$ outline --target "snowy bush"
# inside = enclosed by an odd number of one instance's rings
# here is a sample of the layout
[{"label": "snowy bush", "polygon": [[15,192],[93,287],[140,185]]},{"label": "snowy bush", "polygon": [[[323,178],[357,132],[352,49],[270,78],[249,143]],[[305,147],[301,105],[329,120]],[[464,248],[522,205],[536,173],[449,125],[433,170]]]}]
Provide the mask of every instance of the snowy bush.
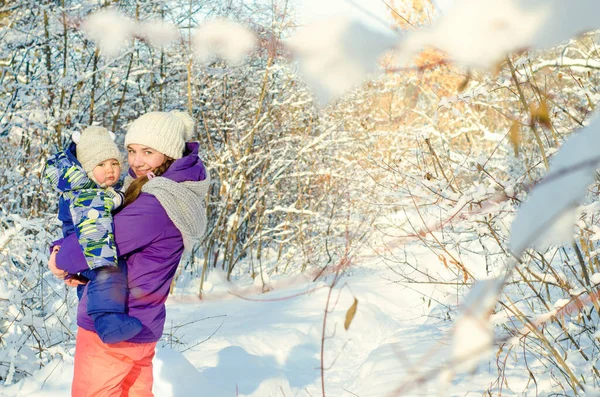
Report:
[{"label": "snowy bush", "polygon": [[28,220],[17,214],[7,214],[3,212],[0,218],[2,229],[0,236],[0,307],[0,377],[7,385],[33,373],[57,356],[65,355],[69,348],[73,344],[76,301],[75,293],[66,294],[64,284],[53,277],[47,269],[48,249],[50,241],[57,236],[55,232],[59,227],[56,221],[47,217]]}]

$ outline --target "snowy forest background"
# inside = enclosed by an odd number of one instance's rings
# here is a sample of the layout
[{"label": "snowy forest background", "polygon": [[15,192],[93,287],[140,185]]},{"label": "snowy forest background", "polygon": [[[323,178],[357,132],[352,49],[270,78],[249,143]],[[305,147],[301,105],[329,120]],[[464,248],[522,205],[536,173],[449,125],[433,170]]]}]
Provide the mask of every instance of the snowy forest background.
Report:
[{"label": "snowy forest background", "polygon": [[[56,217],[57,196],[39,180],[46,157],[68,143],[71,133],[95,122],[113,130],[121,143],[128,124],[145,111],[185,109],[197,120],[196,137],[213,180],[207,203],[209,226],[203,243],[184,259],[171,289],[204,299],[211,296],[210,275],[218,273],[238,287],[239,295],[269,297],[279,281],[337,290],[366,263],[382,263],[399,293],[419,290],[421,314],[446,324],[452,347],[448,360],[414,377],[410,390],[439,377],[453,378],[448,369],[475,370],[479,357],[497,372],[496,383],[489,385],[486,395],[502,395],[512,382],[505,374],[507,365],[520,370],[539,395],[580,395],[600,390],[599,353],[599,188],[593,138],[581,142],[566,167],[554,179],[582,180],[572,174],[585,169],[591,184],[583,196],[572,185],[556,184],[530,210],[541,223],[522,227],[525,237],[511,243],[511,226],[519,208],[547,173],[564,142],[591,123],[600,98],[600,58],[598,35],[584,18],[600,8],[588,2],[565,14],[556,1],[548,2],[555,10],[529,40],[507,34],[509,45],[484,34],[485,18],[474,1],[455,2],[482,17],[481,51],[475,54],[458,51],[451,41],[465,39],[468,31],[451,34],[445,47],[434,29],[429,37],[410,40],[411,34],[445,19],[433,1],[389,1],[389,35],[355,23],[337,22],[315,27],[307,36],[297,24],[294,1],[81,1],[0,1],[0,336],[0,381],[7,386],[24,380],[63,353],[61,346],[73,344],[75,295],[47,272],[48,246],[61,232]],[[85,20],[90,14],[109,7],[130,18],[137,31],[118,31],[128,24],[113,24],[112,41]],[[503,18],[504,5],[534,7],[534,0],[480,1],[499,8],[497,18]],[[533,249],[531,237],[549,229],[556,239]],[[559,21],[564,30],[546,41],[535,35]],[[346,329],[362,309],[358,297],[345,313]],[[412,45],[437,43],[444,51],[429,47],[413,51]],[[323,385],[329,367],[320,359]],[[209,26],[220,17],[233,24]],[[331,303],[321,301],[326,321]],[[429,252],[426,261],[414,252]],[[559,223],[562,235],[549,226]],[[565,212],[574,218],[563,223]]]}]

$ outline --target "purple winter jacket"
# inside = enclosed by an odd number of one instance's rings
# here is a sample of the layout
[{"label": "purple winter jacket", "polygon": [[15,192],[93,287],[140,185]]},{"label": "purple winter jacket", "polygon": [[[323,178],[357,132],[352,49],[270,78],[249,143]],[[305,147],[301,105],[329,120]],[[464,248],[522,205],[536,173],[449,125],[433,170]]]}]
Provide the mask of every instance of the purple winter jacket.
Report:
[{"label": "purple winter jacket", "polygon": [[[128,314],[139,319],[143,325],[142,332],[127,341],[138,343],[156,342],[160,339],[163,332],[166,314],[165,304],[171,283],[184,250],[182,235],[167,215],[166,211],[155,197],[147,193],[141,193],[137,199],[114,216],[114,235],[120,262],[126,261],[129,292],[128,299]],[[185,156],[175,161],[162,176],[178,182],[189,181],[200,181],[206,179],[206,170],[198,155],[199,143],[187,143]],[[73,274],[89,269],[75,233],[58,243],[61,247],[56,258],[56,264],[58,268]],[[87,287],[78,305],[77,325],[87,330],[95,331],[92,318],[87,314]],[[130,169],[130,175],[134,175]]]}]

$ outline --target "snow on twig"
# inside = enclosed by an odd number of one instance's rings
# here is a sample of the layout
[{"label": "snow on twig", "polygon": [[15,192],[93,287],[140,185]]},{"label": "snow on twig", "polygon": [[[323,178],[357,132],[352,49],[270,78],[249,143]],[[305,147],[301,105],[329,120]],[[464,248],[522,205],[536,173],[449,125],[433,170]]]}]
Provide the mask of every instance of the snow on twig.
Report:
[{"label": "snow on twig", "polygon": [[196,30],[192,38],[195,54],[200,61],[205,62],[209,61],[216,56],[224,59],[231,64],[237,64],[241,63],[247,54],[256,46],[257,42],[255,35],[249,30],[239,24],[225,20],[214,20],[206,23]]},{"label": "snow on twig", "polygon": [[112,57],[116,56],[121,52],[133,35],[135,31],[135,25],[134,21],[112,8],[107,8],[94,13],[88,16],[84,21],[81,27],[85,34],[99,46],[108,57]]},{"label": "snow on twig", "polygon": [[[137,22],[113,8],[107,8],[90,14],[81,25],[82,29],[90,39],[97,43],[107,57],[117,56],[127,45],[128,41],[137,38],[142,40],[155,47],[166,47],[181,37],[177,27],[162,21],[153,21]],[[239,64],[249,52],[256,46],[257,42],[255,35],[251,31],[237,23],[225,20],[213,20],[205,23],[194,31],[192,42],[195,55],[202,62],[210,61],[214,57],[220,57],[232,64]]]},{"label": "snow on twig", "polygon": [[323,104],[340,95],[364,81],[368,74],[376,71],[378,58],[395,45],[395,38],[373,31],[361,23],[345,18],[337,18],[308,25],[296,33],[288,42],[294,57],[299,62],[300,72],[306,82],[314,91],[318,100]]},{"label": "snow on twig", "polygon": [[566,142],[554,157],[548,174],[542,182],[537,184],[528,200],[521,206],[511,227],[510,240],[510,248],[516,256],[522,255],[525,250],[531,246],[553,244],[568,241],[572,238],[572,227],[575,222],[576,208],[582,199],[587,187],[593,182],[596,170],[600,160],[597,149],[600,145],[600,123],[597,117],[592,123]]},{"label": "snow on twig", "polygon": [[433,46],[449,54],[451,59],[467,67],[489,69],[502,60],[508,53],[527,48],[547,48],[560,43],[586,31],[598,28],[600,22],[593,15],[600,13],[600,4],[593,0],[585,0],[574,2],[566,2],[559,0],[544,1],[530,0],[463,0],[458,2],[430,28],[411,33],[403,44],[401,58],[407,59],[416,51],[428,46]]}]

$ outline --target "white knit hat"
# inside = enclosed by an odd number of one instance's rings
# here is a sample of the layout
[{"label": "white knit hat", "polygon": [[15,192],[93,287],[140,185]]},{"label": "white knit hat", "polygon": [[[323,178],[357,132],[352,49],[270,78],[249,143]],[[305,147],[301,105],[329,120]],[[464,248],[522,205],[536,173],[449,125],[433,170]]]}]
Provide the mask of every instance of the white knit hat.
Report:
[{"label": "white knit hat", "polygon": [[178,159],[182,157],[186,142],[192,138],[194,130],[194,119],[186,112],[172,111],[170,112],[150,112],[143,115],[138,118],[131,124],[125,137],[125,144],[126,148],[130,144],[138,144],[147,146],[173,159]]},{"label": "white knit hat", "polygon": [[72,137],[76,145],[76,156],[78,160],[87,174],[91,174],[96,165],[109,159],[117,159],[122,167],[122,159],[121,154],[114,140],[114,135],[105,128],[98,126],[90,126],[83,131],[80,136],[74,133]]}]

